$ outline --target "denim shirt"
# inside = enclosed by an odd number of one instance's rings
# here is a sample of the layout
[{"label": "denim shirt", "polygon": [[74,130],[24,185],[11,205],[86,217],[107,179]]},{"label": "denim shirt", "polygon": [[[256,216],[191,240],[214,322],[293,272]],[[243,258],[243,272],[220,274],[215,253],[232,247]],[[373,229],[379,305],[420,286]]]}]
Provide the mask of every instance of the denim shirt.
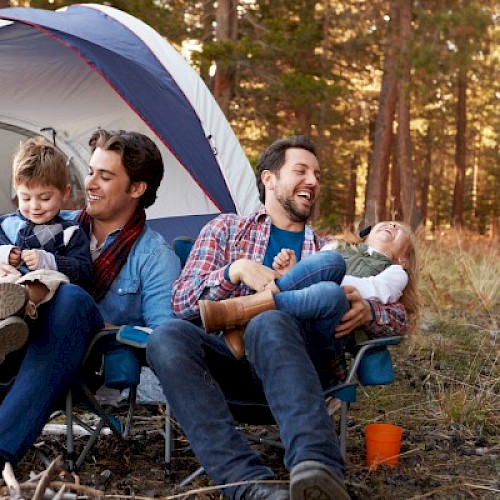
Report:
[{"label": "denim shirt", "polygon": [[[175,253],[160,234],[150,228],[146,225],[142,233],[134,244],[126,262],[104,298],[97,304],[100,312],[105,322],[115,325],[124,325],[129,324],[154,328],[158,326],[168,319],[174,318],[171,307],[170,297],[172,285],[180,274],[181,268],[179,259]],[[119,229],[108,235],[102,248],[107,248],[117,237]],[[70,213],[66,212],[62,215],[70,219]],[[77,216],[79,212],[73,212],[73,218]]]},{"label": "denim shirt", "polygon": [[[170,299],[172,285],[180,274],[181,268],[179,259],[160,234],[150,228],[146,225],[142,233],[133,246],[126,262],[104,298],[97,305],[105,322],[115,325],[129,324],[154,328],[158,326],[168,319],[175,317],[172,311]],[[106,248],[116,239],[119,229],[107,236],[102,250]]]}]

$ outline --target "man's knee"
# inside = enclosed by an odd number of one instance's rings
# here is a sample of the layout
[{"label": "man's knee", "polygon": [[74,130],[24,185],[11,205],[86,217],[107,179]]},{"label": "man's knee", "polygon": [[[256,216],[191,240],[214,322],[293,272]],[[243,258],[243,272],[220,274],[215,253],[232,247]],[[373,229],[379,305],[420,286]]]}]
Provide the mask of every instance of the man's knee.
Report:
[{"label": "man's knee", "polygon": [[86,312],[92,309],[96,309],[96,305],[94,299],[84,290],[78,286],[73,284],[67,284],[60,286],[53,298],[53,303],[55,307],[64,307],[79,310],[83,310]]},{"label": "man's knee", "polygon": [[192,341],[194,336],[198,336],[196,331],[196,326],[184,320],[178,319],[172,319],[166,321],[154,330],[149,337],[146,349],[146,354],[148,362],[153,368],[158,362],[165,366],[170,366],[177,370],[179,369],[179,364],[184,357],[191,351]]},{"label": "man's knee", "polygon": [[245,344],[257,341],[261,344],[269,344],[280,343],[291,336],[295,336],[301,338],[300,330],[298,322],[288,314],[278,310],[270,310],[262,313],[251,319],[245,330]]}]

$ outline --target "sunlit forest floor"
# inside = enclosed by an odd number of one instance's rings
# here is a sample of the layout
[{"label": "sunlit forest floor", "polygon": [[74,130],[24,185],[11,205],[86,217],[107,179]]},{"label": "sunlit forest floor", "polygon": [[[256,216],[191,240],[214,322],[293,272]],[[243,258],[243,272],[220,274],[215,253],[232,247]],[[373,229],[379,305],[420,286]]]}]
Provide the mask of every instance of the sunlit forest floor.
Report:
[{"label": "sunlit forest floor", "polygon": [[[500,498],[500,374],[499,363],[500,275],[500,246],[487,239],[452,235],[421,242],[422,290],[425,308],[419,333],[407,339],[392,351],[395,362],[396,382],[390,385],[358,389],[358,400],[350,410],[347,446],[347,485],[353,499],[482,498]],[[206,476],[199,477],[185,489],[177,489],[174,484],[198,468],[197,460],[184,447],[185,443],[181,433],[177,431],[173,465],[173,481],[165,481],[163,471],[163,445],[161,409],[149,410],[134,428],[132,441],[121,441],[111,436],[104,436],[79,472],[79,483],[101,490],[106,498],[189,498],[212,499],[221,498],[219,493],[213,491]],[[405,428],[399,466],[393,470],[383,468],[371,473],[365,463],[364,427],[371,422],[395,423]],[[261,445],[260,449],[266,462],[276,471],[279,478],[286,481],[288,476],[281,464],[281,451]],[[27,479],[31,471],[41,471],[44,467],[32,452],[15,470],[19,481]],[[40,441],[40,449],[53,458],[64,451],[64,438],[44,436]],[[74,481],[68,474],[61,478]]]}]

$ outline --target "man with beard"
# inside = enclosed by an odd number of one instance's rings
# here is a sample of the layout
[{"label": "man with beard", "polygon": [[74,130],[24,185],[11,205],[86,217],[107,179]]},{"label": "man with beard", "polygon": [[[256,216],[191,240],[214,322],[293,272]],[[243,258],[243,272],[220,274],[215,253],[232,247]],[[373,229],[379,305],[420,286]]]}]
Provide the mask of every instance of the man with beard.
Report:
[{"label": "man with beard", "polygon": [[[215,483],[224,486],[224,494],[231,499],[349,499],[344,483],[344,463],[339,450],[338,441],[326,409],[321,381],[318,374],[319,346],[315,345],[317,322],[297,320],[283,311],[268,310],[251,318],[245,329],[245,358],[237,360],[221,336],[210,334],[187,320],[200,320],[199,300],[220,300],[261,291],[272,286],[277,276],[272,268],[273,258],[284,248],[293,249],[298,259],[317,252],[324,243],[306,223],[319,196],[320,169],[314,144],[307,137],[296,136],[277,141],[264,151],[258,161],[257,184],[264,207],[250,216],[220,215],[202,229],[180,277],[173,286],[172,307],[179,319],[167,321],[152,333],[147,348],[148,362],[160,379],[166,398],[199,460]],[[273,479],[273,472],[261,463],[259,457],[237,430],[227,400],[250,401],[269,406],[278,425],[285,450],[285,466],[290,472],[290,487],[264,481]],[[341,324],[337,328],[337,335],[344,335],[361,325],[377,330],[404,327],[406,313],[400,304],[373,307],[359,296],[355,289],[349,289],[335,307]],[[346,265],[340,256],[334,272],[344,274]]]}]

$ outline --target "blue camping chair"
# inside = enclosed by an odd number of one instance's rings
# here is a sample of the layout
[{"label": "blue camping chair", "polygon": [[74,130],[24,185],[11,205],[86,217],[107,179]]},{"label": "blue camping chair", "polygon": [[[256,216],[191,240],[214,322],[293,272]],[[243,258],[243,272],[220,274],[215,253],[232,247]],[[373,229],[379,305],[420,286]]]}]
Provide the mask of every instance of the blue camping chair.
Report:
[{"label": "blue camping chair", "polygon": [[[125,439],[129,436],[136,402],[137,388],[140,378],[141,364],[139,355],[129,346],[121,344],[116,340],[118,329],[105,329],[100,331],[92,341],[83,360],[81,373],[67,393],[64,404],[64,409],[55,411],[51,416],[49,421],[64,413],[66,428],[66,462],[68,470],[76,472],[81,466],[105,427],[109,428],[115,436]],[[124,423],[120,422],[113,414],[118,407],[112,405],[99,402],[94,395],[94,390],[100,386],[105,379],[108,387],[121,390],[128,389],[129,393],[125,400],[119,405],[127,407],[127,414]],[[87,439],[81,450],[77,453],[75,443],[75,423],[88,433]],[[97,417],[94,423],[85,422],[79,415],[77,409],[82,409],[86,412],[91,413]],[[106,379],[105,372],[107,368],[110,373]],[[40,458],[45,462],[43,455],[39,452]],[[102,374],[91,373],[99,370]]]}]

